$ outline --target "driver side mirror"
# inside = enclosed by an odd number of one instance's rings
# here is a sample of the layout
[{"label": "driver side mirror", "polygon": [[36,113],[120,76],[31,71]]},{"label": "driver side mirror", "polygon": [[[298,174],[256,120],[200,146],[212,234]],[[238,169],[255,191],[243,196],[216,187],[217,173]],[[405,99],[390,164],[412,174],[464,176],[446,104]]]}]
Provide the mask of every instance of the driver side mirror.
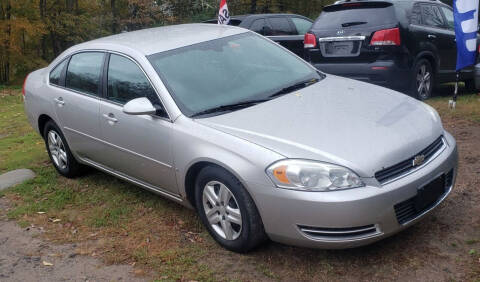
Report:
[{"label": "driver side mirror", "polygon": [[158,111],[157,110],[152,104],[149,99],[148,99],[144,97],[140,98],[137,98],[130,101],[123,106],[123,112],[130,115],[150,115],[154,114]]}]

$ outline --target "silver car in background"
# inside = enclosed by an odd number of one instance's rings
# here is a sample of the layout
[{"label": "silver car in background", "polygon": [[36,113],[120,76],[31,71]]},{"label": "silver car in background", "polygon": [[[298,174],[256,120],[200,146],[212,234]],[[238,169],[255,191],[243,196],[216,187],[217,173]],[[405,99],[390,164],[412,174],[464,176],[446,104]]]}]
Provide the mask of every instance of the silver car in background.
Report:
[{"label": "silver car in background", "polygon": [[394,91],[368,84],[321,73],[291,52],[263,37],[242,28],[204,24],[194,24],[156,28],[116,35],[77,45],[64,52],[46,68],[31,73],[25,81],[24,94],[26,113],[31,124],[44,138],[50,158],[58,172],[67,177],[78,177],[85,165],[94,167],[197,210],[200,218],[213,238],[222,246],[235,252],[247,252],[267,239],[298,246],[325,248],[348,248],[369,244],[391,235],[415,223],[443,201],[452,190],[457,172],[457,149],[455,140],[443,127],[437,112],[426,104]]}]

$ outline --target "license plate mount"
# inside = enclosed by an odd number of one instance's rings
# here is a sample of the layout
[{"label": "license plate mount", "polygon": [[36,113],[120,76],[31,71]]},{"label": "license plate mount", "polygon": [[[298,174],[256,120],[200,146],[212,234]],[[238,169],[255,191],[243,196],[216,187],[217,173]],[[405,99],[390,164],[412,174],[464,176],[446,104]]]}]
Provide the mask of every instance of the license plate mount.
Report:
[{"label": "license plate mount", "polygon": [[422,211],[427,209],[435,205],[438,201],[445,193],[445,177],[446,176],[442,175],[428,184],[422,187],[417,190],[417,197],[415,197],[415,209],[418,211]]}]

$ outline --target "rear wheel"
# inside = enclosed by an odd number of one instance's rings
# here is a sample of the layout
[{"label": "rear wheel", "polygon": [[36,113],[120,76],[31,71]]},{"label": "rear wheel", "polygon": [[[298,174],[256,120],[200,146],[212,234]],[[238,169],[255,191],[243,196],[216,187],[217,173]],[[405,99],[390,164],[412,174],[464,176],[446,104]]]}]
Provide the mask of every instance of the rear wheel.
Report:
[{"label": "rear wheel", "polygon": [[474,79],[469,79],[471,80],[466,80],[465,83],[465,89],[468,91],[474,91],[478,90],[478,88],[476,84]]},{"label": "rear wheel", "polygon": [[266,240],[266,237],[261,219],[257,209],[252,199],[238,179],[220,167],[210,166],[201,170],[196,181],[196,205],[199,216],[212,237],[223,247],[234,252],[245,253],[253,249]]},{"label": "rear wheel", "polygon": [[412,93],[414,97],[420,100],[425,100],[431,97],[434,84],[434,76],[433,69],[430,62],[425,59],[419,59],[415,65],[414,69],[414,73],[412,89]]},{"label": "rear wheel", "polygon": [[46,146],[47,151],[52,162],[57,171],[62,175],[68,178],[72,178],[80,175],[84,171],[84,167],[78,163],[71,152],[69,147],[63,134],[57,125],[52,121],[48,121],[44,129],[44,138]]}]

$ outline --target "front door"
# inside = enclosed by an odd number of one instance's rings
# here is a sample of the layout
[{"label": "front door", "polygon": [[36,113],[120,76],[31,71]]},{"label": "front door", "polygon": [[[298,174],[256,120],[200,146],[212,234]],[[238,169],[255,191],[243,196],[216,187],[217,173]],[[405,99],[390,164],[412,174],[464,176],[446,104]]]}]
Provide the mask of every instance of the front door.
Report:
[{"label": "front door", "polygon": [[129,58],[115,54],[111,54],[109,60],[106,92],[105,98],[100,104],[100,126],[104,143],[104,151],[101,164],[117,172],[140,181],[154,186],[176,195],[178,194],[176,183],[171,146],[171,140],[172,124],[165,113],[161,110],[155,115],[143,115],[137,116],[125,114],[122,110],[124,104],[135,98],[146,97],[158,108],[163,108],[157,94],[141,68]]}]

